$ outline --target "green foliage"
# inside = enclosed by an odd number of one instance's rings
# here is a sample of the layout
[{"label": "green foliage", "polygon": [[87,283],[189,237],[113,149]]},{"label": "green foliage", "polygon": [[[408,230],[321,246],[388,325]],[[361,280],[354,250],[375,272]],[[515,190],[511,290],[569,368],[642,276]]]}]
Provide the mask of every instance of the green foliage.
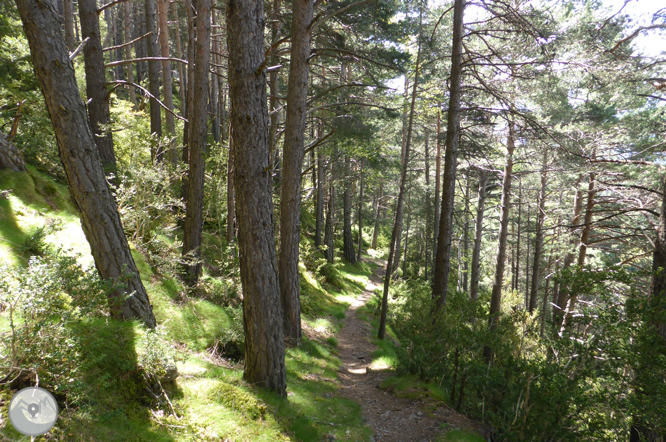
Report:
[{"label": "green foliage", "polygon": [[[410,284],[408,292],[391,307],[390,323],[401,344],[395,347],[399,375],[416,374],[421,379],[441,385],[447,392],[450,405],[491,425],[501,440],[516,441],[543,440],[544,434],[555,440],[574,441],[623,440],[628,431],[628,416],[638,417],[650,423],[652,428],[664,428],[666,398],[657,379],[662,379],[666,346],[649,327],[637,327],[637,324],[649,324],[652,312],[663,312],[663,307],[651,305],[630,285],[636,277],[616,267],[595,271],[573,267],[560,276],[560,282],[573,288],[579,296],[580,313],[573,318],[563,336],[539,338],[537,320],[520,307],[507,307],[494,332],[488,333],[486,305],[482,301],[475,305],[463,293],[453,293],[445,310],[435,317],[429,289],[426,284]],[[637,391],[626,371],[630,367],[636,369],[638,386],[650,385],[650,389]],[[494,350],[494,359],[489,365],[482,355],[486,345]],[[622,300],[615,295],[620,292],[629,297],[626,310]]]}]

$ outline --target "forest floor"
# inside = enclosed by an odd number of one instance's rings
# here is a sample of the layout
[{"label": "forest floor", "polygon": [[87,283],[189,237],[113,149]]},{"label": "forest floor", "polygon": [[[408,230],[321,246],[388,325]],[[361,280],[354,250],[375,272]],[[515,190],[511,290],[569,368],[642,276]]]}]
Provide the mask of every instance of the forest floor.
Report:
[{"label": "forest floor", "polygon": [[339,352],[342,363],[339,374],[340,384],[338,395],[360,403],[366,423],[374,430],[374,440],[378,442],[425,442],[463,440],[483,440],[472,436],[484,432],[480,426],[439,401],[434,401],[421,391],[401,392],[397,395],[382,388],[382,383],[393,374],[384,364],[373,363],[372,355],[379,349],[372,341],[374,331],[370,324],[359,315],[359,309],[375,296],[374,291],[382,286],[386,263],[382,260],[377,260],[378,267],[370,278],[362,294],[355,299],[347,310],[342,329],[337,334]]}]

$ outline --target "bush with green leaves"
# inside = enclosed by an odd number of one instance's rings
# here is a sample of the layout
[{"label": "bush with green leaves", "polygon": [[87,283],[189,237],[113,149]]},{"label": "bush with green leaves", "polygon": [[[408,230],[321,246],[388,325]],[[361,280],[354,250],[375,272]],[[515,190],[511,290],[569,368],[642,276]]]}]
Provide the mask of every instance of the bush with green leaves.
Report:
[{"label": "bush with green leaves", "polygon": [[[100,400],[100,393],[109,389],[120,389],[128,396],[136,395],[143,390],[144,383],[141,370],[137,362],[136,345],[137,335],[143,327],[134,321],[118,321],[110,317],[111,308],[109,294],[118,289],[120,284],[100,280],[95,268],[83,268],[74,257],[57,250],[42,257],[32,256],[25,268],[9,267],[0,270],[0,304],[8,323],[0,338],[0,383],[8,384],[14,388],[38,384],[57,394],[70,406]],[[146,365],[145,371],[159,372],[154,363]]]},{"label": "bush with green leaves", "polygon": [[[655,315],[661,315],[659,321],[663,322],[663,306],[657,306],[635,287],[637,276],[616,268],[597,269],[575,268],[560,276],[560,282],[575,290],[579,297],[577,312],[560,336],[559,329],[539,336],[539,318],[526,312],[520,299],[499,318],[497,330],[489,333],[487,321],[488,303],[487,295],[474,305],[464,293],[451,293],[445,309],[435,315],[429,287],[423,283],[410,283],[395,293],[402,293],[392,307],[389,321],[400,342],[396,349],[399,373],[417,374],[426,381],[437,383],[448,391],[450,404],[461,411],[485,422],[494,428],[497,440],[518,441],[625,441],[633,417],[648,423],[651,428],[666,428],[666,344],[654,330]],[[487,362],[482,353],[487,345],[494,350],[492,362]]]}]

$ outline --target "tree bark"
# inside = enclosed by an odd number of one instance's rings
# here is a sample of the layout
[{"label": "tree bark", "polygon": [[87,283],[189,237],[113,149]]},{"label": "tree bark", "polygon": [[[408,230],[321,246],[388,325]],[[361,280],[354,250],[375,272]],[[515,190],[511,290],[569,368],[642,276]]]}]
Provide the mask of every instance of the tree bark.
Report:
[{"label": "tree bark", "polygon": [[271,179],[269,161],[267,96],[265,88],[266,76],[264,69],[257,73],[257,68],[264,62],[264,21],[263,0],[231,0],[226,5],[229,60],[229,76],[234,164],[235,168],[234,181],[237,194],[242,196],[237,205],[238,236],[244,315],[245,345],[245,367],[244,378],[250,383],[273,390],[282,397],[286,397],[286,378],[284,336],[274,237],[273,206],[271,196]]},{"label": "tree bark", "polygon": [[480,170],[479,173],[478,196],[478,201],[475,228],[475,235],[472,255],[470,293],[470,299],[475,302],[478,300],[478,292],[480,268],[480,252],[483,230],[483,223],[487,181],[487,174],[484,170]]},{"label": "tree bark", "polygon": [[454,5],[452,53],[450,84],[450,94],[447,127],[446,149],[444,160],[444,173],[442,191],[442,203],[434,271],[433,292],[433,297],[436,301],[437,308],[442,308],[446,305],[448,286],[448,281],[451,264],[451,247],[453,231],[453,215],[455,191],[455,182],[459,141],[460,98],[461,92],[462,62],[463,18],[466,0],[455,0]]},{"label": "tree bark", "polygon": [[64,41],[58,37],[62,25],[52,3],[35,0],[15,0],[30,47],[34,69],[42,90],[57,140],[61,160],[67,179],[70,194],[80,212],[83,231],[90,245],[95,264],[101,278],[125,283],[125,287],[112,293],[112,313],[115,317],[127,319],[137,318],[149,327],[154,327],[156,323],[148,297],[133,259],[121,222],[116,204],[106,182],[91,130],[86,119],[86,111],[77,86],[73,65],[69,59]]},{"label": "tree bark", "polygon": [[233,244],[235,237],[235,222],[236,218],[235,201],[234,177],[233,144],[233,138],[230,136],[230,146],[227,167],[227,219],[226,236],[228,244]]},{"label": "tree bark", "polygon": [[[384,280],[380,320],[378,330],[378,339],[384,339],[385,335],[386,324],[388,305],[388,297],[393,266],[393,260],[397,258],[398,237],[401,231],[402,217],[404,202],[404,197],[408,175],[408,169],[411,146],[411,141],[415,109],[415,105],[419,80],[421,57],[421,45],[419,42],[417,53],[417,57],[415,67],[414,79],[407,131],[406,142],[402,159],[402,167],[399,184],[399,190],[396,205],[396,212],[389,249],[389,255]],[[421,6],[419,21],[419,33],[420,35],[422,25],[423,9]]]},{"label": "tree bark", "polygon": [[[159,40],[161,56],[165,58],[170,58],[169,45],[168,12],[169,8],[169,0],[158,0],[159,30]],[[174,111],[171,65],[169,60],[162,60],[162,80],[164,95],[164,103],[167,108]],[[174,165],[178,163],[178,155],[175,143],[175,119],[173,113],[167,111],[165,115],[166,131],[169,138],[169,149],[167,155],[170,162]]]},{"label": "tree bark", "polygon": [[522,219],[522,207],[523,203],[522,194],[522,181],[519,181],[518,204],[517,234],[516,241],[516,252],[515,271],[513,285],[513,290],[518,291],[519,285],[520,266],[521,258],[521,253]]},{"label": "tree bark", "polygon": [[64,18],[65,40],[67,48],[71,52],[75,50],[77,46],[75,38],[74,28],[73,9],[73,4],[72,0],[63,0],[63,14]]},{"label": "tree bark", "polygon": [[[156,138],[151,149],[151,155],[153,160],[158,162],[162,160],[163,154],[162,148],[159,144],[159,140],[162,136],[161,115],[161,109],[155,98],[160,98],[159,83],[159,61],[152,60],[148,62],[148,88],[150,93],[154,98],[150,98],[150,114],[151,132],[152,136]],[[156,24],[155,0],[145,0],[145,15],[146,29],[150,36],[146,39],[147,47],[148,57],[158,57],[159,53],[158,38]]]},{"label": "tree bark", "polygon": [[537,219],[535,237],[535,248],[534,253],[533,270],[529,307],[529,312],[532,313],[536,307],[537,299],[537,293],[540,277],[540,268],[543,251],[543,229],[545,217],[545,209],[546,191],[547,179],[548,157],[548,151],[544,148],[541,176],[541,184],[539,197]]},{"label": "tree bark", "polygon": [[353,182],[350,171],[350,158],[345,154],[345,183],[343,195],[343,250],[344,256],[350,263],[355,264],[356,262],[356,258],[351,227],[352,209],[352,205],[351,201],[352,197],[352,186]]},{"label": "tree bark", "polygon": [[356,259],[359,261],[361,260],[363,240],[362,235],[363,220],[362,213],[363,209],[364,185],[364,175],[363,162],[361,159],[360,168],[360,177],[359,181],[360,183],[358,216],[358,246]]},{"label": "tree bark", "polygon": [[186,279],[190,284],[195,284],[200,276],[202,271],[201,254],[201,243],[203,223],[204,176],[205,166],[204,154],[206,145],[208,108],[210,57],[210,29],[211,0],[198,0],[197,4],[194,82],[192,92],[193,96],[198,98],[193,102],[189,118],[190,123],[188,145],[188,155],[189,163],[186,210],[183,245],[182,252],[184,257],[190,257],[192,262],[185,265]]},{"label": "tree bark", "polygon": [[316,219],[315,242],[315,247],[320,248],[322,244],[322,229],[324,222],[324,174],[323,167],[324,163],[321,152],[317,151],[317,180],[316,203]]},{"label": "tree bark", "polygon": [[468,170],[466,176],[465,205],[463,232],[463,271],[462,288],[464,293],[468,293],[468,280],[469,276],[468,265],[469,233],[468,234],[469,227],[469,223],[470,183],[471,183],[470,176],[470,170]]},{"label": "tree bark", "polygon": [[[500,228],[498,240],[498,250],[495,275],[491,297],[491,302],[489,314],[489,328],[492,334],[497,328],[500,311],[502,290],[506,257],[506,249],[508,233],[508,225],[509,219],[513,161],[514,143],[514,129],[513,122],[509,122],[509,133],[507,139],[507,154],[502,187]],[[492,362],[494,351],[489,345],[484,348],[484,357],[488,363]]]},{"label": "tree bark", "polygon": [[440,201],[441,187],[441,137],[441,109],[442,105],[438,104],[436,128],[436,157],[435,180],[435,186],[434,205],[433,210],[434,214],[433,227],[433,235],[432,239],[433,249],[433,258],[432,262],[433,274],[434,270],[437,244],[437,239],[439,232]]},{"label": "tree bark", "polygon": [[298,268],[301,219],[301,178],[304,153],[304,141],[307,118],[308,75],[309,69],[308,61],[310,54],[310,37],[309,26],[313,18],[313,0],[294,0],[292,19],[292,38],[287,99],[287,112],[285,126],[283,154],[283,175],[281,184],[280,233],[279,270],[281,297],[284,316],[285,338],[299,344],[301,337],[300,296],[300,281]]},{"label": "tree bark", "polygon": [[[131,34],[131,23],[130,17],[132,16],[131,9],[131,4],[129,1],[124,3],[125,13],[124,37],[126,42],[132,41]],[[136,92],[134,87],[130,86],[128,89],[130,100],[133,105],[133,107],[136,111],[137,103]],[[134,75],[132,66],[128,64],[127,69],[127,74],[128,82],[134,83]],[[128,45],[125,49],[125,54],[127,59],[132,59],[131,46],[132,45]]]},{"label": "tree bark", "polygon": [[333,163],[331,160],[331,166],[329,182],[329,191],[327,208],[324,241],[326,248],[325,255],[328,263],[334,263],[334,246],[333,235],[334,213],[335,204],[334,173]]},{"label": "tree bark", "polygon": [[[187,98],[187,81],[184,67],[182,63],[178,63],[179,85],[180,98],[182,107],[181,111],[183,115],[187,114],[186,110]],[[179,5],[177,1],[174,8],[174,18],[176,25],[175,29],[176,31],[176,51],[180,59],[184,59],[184,54],[182,48],[182,44],[180,32],[180,24],[178,11]]]},{"label": "tree bark", "polygon": [[429,134],[427,129],[425,133],[424,154],[425,166],[424,175],[426,186],[425,192],[426,200],[425,227],[424,256],[424,272],[425,280],[429,280],[429,274],[430,252],[429,246],[432,233],[432,227],[431,223],[432,219],[432,206],[430,186],[430,168],[429,145]]},{"label": "tree bark", "polygon": [[[596,174],[592,171],[589,175],[587,201],[582,231],[581,231],[579,251],[576,264],[580,269],[584,266],[586,257],[587,247],[589,240],[589,236],[592,230],[592,224],[593,212],[595,204],[595,193],[596,195],[595,184]],[[576,305],[578,297],[578,291],[574,283],[570,291],[570,296],[566,306],[560,330],[560,336],[567,327],[567,321],[572,315]]]},{"label": "tree bark", "polygon": [[378,235],[379,229],[379,225],[381,209],[381,201],[383,197],[383,177],[380,181],[378,195],[376,201],[374,216],[374,224],[372,240],[370,248],[375,249],[377,248]]},{"label": "tree bark", "polygon": [[110,119],[110,114],[105,75],[105,69],[97,9],[97,2],[93,0],[79,0],[79,12],[81,20],[82,36],[90,39],[84,48],[84,54],[87,96],[89,100],[88,107],[88,114],[89,122],[105,174],[117,174],[117,169],[112,134],[109,129]]},{"label": "tree bark", "polygon": [[[277,133],[279,121],[279,103],[278,99],[279,93],[278,86],[279,74],[279,70],[275,69],[269,73],[269,89],[270,93],[269,102],[269,113],[270,117],[269,136],[270,162],[271,172],[278,165],[277,142]],[[271,15],[272,21],[271,25],[270,56],[270,65],[274,66],[279,64],[279,59],[278,55],[279,49],[279,45],[272,46],[278,39],[278,34],[281,27],[281,22],[278,18],[280,10],[281,0],[273,0]]]}]

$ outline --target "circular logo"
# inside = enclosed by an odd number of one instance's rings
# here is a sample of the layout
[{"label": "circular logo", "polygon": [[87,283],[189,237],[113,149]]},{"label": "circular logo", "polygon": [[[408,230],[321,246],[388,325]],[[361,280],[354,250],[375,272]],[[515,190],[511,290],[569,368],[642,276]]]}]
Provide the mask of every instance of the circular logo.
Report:
[{"label": "circular logo", "polygon": [[14,395],[9,405],[9,419],[16,430],[25,435],[30,436],[36,436],[41,435],[49,431],[54,425],[58,416],[58,407],[55,398],[47,391],[38,387],[29,387],[21,390]]}]

